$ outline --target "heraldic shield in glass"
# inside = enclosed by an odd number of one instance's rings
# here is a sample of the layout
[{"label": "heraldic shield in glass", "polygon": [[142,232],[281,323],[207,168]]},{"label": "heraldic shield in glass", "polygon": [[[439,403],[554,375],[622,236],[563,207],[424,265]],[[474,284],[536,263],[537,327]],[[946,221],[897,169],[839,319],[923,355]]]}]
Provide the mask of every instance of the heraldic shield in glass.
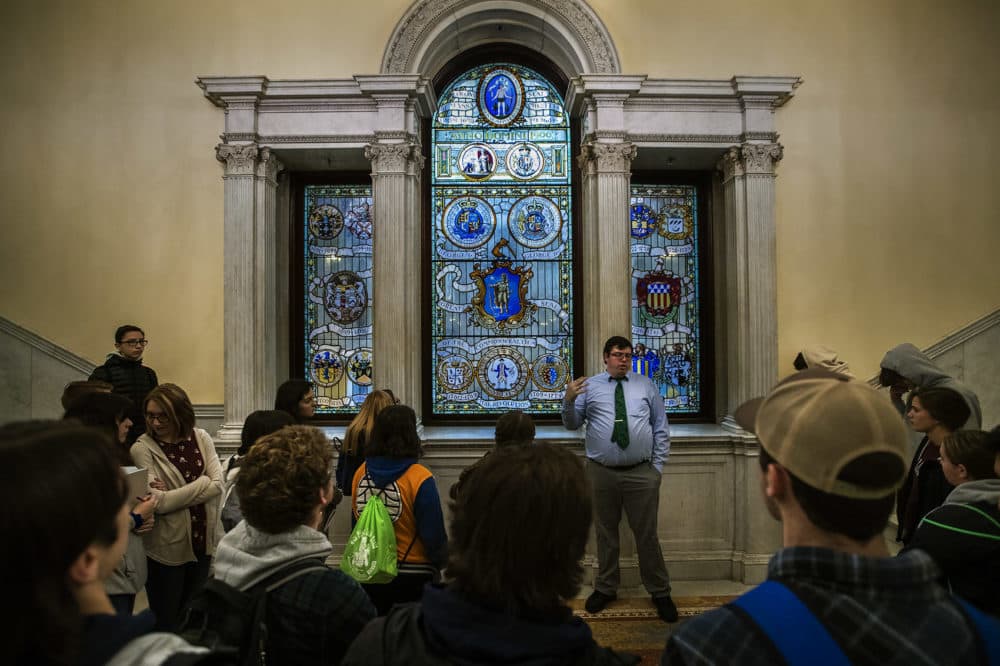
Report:
[{"label": "heraldic shield in glass", "polygon": [[565,385],[573,366],[572,309],[573,290],[569,123],[561,96],[549,82],[528,68],[509,64],[492,64],[471,69],[448,86],[440,97],[432,129],[432,304],[433,410],[435,415],[493,415],[515,408],[537,414],[558,414]]},{"label": "heraldic shield in glass", "polygon": [[312,185],[305,188],[304,223],[304,286],[305,376],[311,381],[316,397],[316,412],[323,414],[354,414],[372,387],[372,249],[373,227],[372,193],[370,186],[332,186]]},{"label": "heraldic shield in glass", "polygon": [[632,185],[630,204],[630,240],[633,295],[632,308],[633,370],[651,378],[659,386],[668,413],[693,414],[701,409],[701,325],[699,315],[699,248],[696,187],[687,185]]}]

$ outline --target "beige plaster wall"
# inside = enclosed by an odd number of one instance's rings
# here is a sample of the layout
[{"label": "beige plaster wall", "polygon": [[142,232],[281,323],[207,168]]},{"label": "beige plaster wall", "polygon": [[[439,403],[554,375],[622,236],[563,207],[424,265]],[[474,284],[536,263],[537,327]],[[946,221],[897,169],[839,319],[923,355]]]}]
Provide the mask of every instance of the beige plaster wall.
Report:
[{"label": "beige plaster wall", "polygon": [[[408,1],[312,0],[275,5],[257,0],[154,3],[45,1],[0,6],[1,104],[0,201],[4,201],[0,245],[0,314],[96,362],[105,355],[116,323],[138,321],[153,341],[146,358],[164,380],[185,385],[196,403],[222,402],[222,180],[213,150],[222,126],[222,113],[204,100],[192,80],[202,74],[264,75],[274,78],[330,78],[377,72],[385,43]],[[777,117],[786,155],[778,170],[779,348],[785,371],[800,342],[823,342],[839,348],[861,374],[873,373],[883,350],[903,339],[924,345],[1000,306],[994,256],[1000,244],[1000,190],[988,159],[1000,150],[1000,49],[990,30],[1000,23],[1000,6],[988,0],[954,2],[845,0],[838,3],[593,0],[619,48],[624,72],[676,78],[727,78],[734,74],[802,74],[806,83]]]}]

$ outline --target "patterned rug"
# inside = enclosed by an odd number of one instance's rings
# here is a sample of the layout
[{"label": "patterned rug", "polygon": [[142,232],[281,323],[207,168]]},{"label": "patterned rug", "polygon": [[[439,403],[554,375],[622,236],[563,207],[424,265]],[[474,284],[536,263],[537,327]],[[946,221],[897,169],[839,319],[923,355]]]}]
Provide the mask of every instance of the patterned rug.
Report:
[{"label": "patterned rug", "polygon": [[[584,599],[574,600],[571,604],[575,614],[583,618],[591,628],[596,641],[601,645],[642,657],[642,666],[653,666],[659,663],[666,641],[672,629],[680,624],[666,624],[659,619],[649,598],[624,598],[614,601],[601,613],[593,615],[583,610]],[[734,596],[700,596],[696,597],[676,597],[680,621],[718,607],[732,600]]]}]

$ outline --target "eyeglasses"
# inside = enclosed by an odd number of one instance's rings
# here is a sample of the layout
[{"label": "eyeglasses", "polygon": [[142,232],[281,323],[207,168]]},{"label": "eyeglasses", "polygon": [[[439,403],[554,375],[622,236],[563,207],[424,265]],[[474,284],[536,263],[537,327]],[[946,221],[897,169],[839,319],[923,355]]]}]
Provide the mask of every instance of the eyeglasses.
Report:
[{"label": "eyeglasses", "polygon": [[139,339],[137,340],[122,340],[119,344],[123,345],[127,345],[133,347],[146,347],[150,342],[146,339]]},{"label": "eyeglasses", "polygon": [[614,351],[609,353],[610,356],[616,359],[626,360],[630,360],[633,358],[633,354],[630,352],[620,352]]},{"label": "eyeglasses", "polygon": [[145,418],[148,422],[153,423],[158,423],[169,424],[169,417],[165,414],[157,414],[146,412],[145,414]]}]

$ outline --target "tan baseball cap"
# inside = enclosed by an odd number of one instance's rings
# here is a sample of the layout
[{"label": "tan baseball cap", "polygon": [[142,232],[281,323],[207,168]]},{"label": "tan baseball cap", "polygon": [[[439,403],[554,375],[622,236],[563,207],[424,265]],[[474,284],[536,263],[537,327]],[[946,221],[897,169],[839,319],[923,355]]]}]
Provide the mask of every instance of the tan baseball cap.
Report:
[{"label": "tan baseball cap", "polygon": [[[908,433],[902,419],[890,402],[866,384],[822,369],[808,369],[789,376],[777,384],[767,396],[747,401],[736,410],[734,417],[741,427],[756,434],[762,446],[772,458],[805,484],[821,491],[853,499],[878,499],[892,493],[902,485],[907,470]],[[860,485],[837,478],[845,466],[860,456],[873,453],[886,453],[899,458],[902,464],[887,466],[883,477],[869,485]]]}]

